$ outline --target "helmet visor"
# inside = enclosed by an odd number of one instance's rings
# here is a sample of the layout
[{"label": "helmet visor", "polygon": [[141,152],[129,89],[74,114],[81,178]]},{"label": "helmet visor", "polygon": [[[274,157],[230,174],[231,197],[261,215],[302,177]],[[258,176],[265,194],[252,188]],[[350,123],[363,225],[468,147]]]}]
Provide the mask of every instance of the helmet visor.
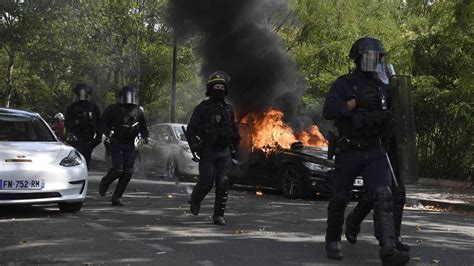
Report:
[{"label": "helmet visor", "polygon": [[124,104],[137,104],[138,106],[138,96],[135,92],[131,91],[128,91],[124,93],[123,92],[121,102]]},{"label": "helmet visor", "polygon": [[387,71],[387,66],[384,64],[380,64],[380,63],[375,67],[377,68],[376,72],[376,76],[378,80],[385,84],[389,84],[389,79],[387,75],[388,69]]},{"label": "helmet visor", "polygon": [[361,56],[361,60],[360,65],[362,71],[367,72],[376,72],[377,70],[377,65],[381,63],[382,63],[383,58],[383,54],[378,51],[374,50],[368,50],[364,52],[363,52]]},{"label": "helmet visor", "polygon": [[89,94],[87,90],[85,89],[79,89],[77,92],[78,100],[82,101],[83,100],[89,100]]}]

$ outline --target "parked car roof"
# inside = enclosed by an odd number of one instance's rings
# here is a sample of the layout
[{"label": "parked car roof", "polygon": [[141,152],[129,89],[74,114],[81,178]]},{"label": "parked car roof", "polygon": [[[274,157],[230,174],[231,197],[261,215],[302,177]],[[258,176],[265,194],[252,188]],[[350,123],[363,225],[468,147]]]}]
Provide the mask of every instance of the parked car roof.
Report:
[{"label": "parked car roof", "polygon": [[38,117],[39,115],[38,113],[29,111],[22,110],[10,108],[4,108],[0,107],[0,114],[13,114],[18,115],[31,116]]}]

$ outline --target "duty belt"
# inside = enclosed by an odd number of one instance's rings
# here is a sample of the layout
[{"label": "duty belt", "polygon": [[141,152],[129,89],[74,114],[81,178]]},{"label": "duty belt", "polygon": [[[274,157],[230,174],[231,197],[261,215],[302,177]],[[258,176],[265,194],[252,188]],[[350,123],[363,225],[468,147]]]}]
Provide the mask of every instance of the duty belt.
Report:
[{"label": "duty belt", "polygon": [[374,138],[358,139],[345,137],[341,137],[340,141],[342,146],[341,149],[344,149],[351,148],[359,150],[365,150],[372,147],[378,147],[382,146],[382,143],[381,138]]}]

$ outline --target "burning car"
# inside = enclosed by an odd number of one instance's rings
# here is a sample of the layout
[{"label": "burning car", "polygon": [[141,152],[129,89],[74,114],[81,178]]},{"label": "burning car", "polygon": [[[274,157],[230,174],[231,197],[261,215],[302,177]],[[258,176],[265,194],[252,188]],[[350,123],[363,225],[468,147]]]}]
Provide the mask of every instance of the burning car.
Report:
[{"label": "burning car", "polygon": [[[240,164],[232,172],[233,183],[238,184],[273,188],[280,190],[289,198],[298,198],[313,194],[330,195],[332,191],[332,180],[334,173],[334,166],[333,161],[327,159],[327,142],[316,126],[312,125],[308,130],[297,133],[283,122],[283,113],[274,108],[262,114],[252,117],[244,117],[239,125],[242,140],[238,152]],[[363,181],[359,177],[354,183],[354,192],[359,193],[363,191]]]}]

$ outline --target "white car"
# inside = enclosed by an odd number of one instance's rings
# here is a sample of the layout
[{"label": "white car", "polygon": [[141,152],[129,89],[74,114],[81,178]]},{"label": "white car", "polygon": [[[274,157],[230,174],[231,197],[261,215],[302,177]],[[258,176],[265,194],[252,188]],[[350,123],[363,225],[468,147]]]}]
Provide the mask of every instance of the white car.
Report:
[{"label": "white car", "polygon": [[0,205],[23,204],[42,204],[57,203],[61,212],[75,212],[80,210],[86,196],[88,181],[87,167],[84,157],[74,148],[59,141],[51,129],[39,114],[25,111],[5,108],[0,108]]}]

